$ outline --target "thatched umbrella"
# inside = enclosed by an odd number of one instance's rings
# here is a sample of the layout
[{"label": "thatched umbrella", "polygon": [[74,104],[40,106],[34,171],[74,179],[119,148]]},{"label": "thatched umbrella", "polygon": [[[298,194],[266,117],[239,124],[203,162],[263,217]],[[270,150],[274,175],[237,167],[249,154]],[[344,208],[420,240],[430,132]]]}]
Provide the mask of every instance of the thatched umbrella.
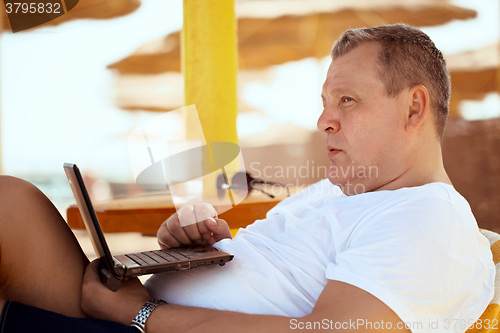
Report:
[{"label": "thatched umbrella", "polygon": [[[328,54],[334,41],[347,28],[361,26],[371,26],[390,23],[403,22],[418,26],[426,26],[442,24],[454,19],[466,19],[475,17],[477,12],[452,5],[446,0],[410,0],[402,3],[398,0],[383,0],[379,1],[363,0],[271,0],[261,1],[251,0],[241,1],[237,1],[238,24],[239,66],[242,70],[239,75],[239,85],[252,79],[251,74],[262,81],[263,70],[252,74],[257,69],[264,69],[270,66],[309,57],[322,58]],[[109,65],[108,68],[118,71],[119,75],[116,86],[116,104],[121,108],[131,110],[169,111],[184,105],[183,88],[183,79],[180,73],[180,31],[172,33],[161,39],[146,43],[131,55],[116,63]],[[245,106],[239,105],[239,111],[245,110]]]},{"label": "thatched umbrella", "polygon": [[[483,48],[454,54],[444,55],[451,73],[452,91],[450,102],[450,118],[459,117],[459,101],[464,100],[481,100],[487,93],[499,90],[500,44],[494,44]],[[154,111],[165,111],[175,109],[182,105],[184,100],[183,89],[183,76],[179,73],[169,72],[156,75],[121,75],[117,80],[115,88],[117,92],[116,100],[117,106],[129,110],[134,110],[138,109]],[[252,80],[264,80],[269,73],[265,71],[241,71],[239,81],[240,86]],[[249,108],[244,105],[239,105],[240,111]]]},{"label": "thatched umbrella", "polygon": [[[430,26],[439,25],[455,19],[467,19],[476,17],[476,11],[455,6],[447,0],[380,0],[376,1],[366,0],[275,0],[257,1],[237,1],[238,25],[239,69],[262,69],[274,65],[310,57],[321,58],[329,54],[333,41],[344,31],[349,28],[402,22],[415,26]],[[180,31],[176,31],[159,40],[148,43],[139,48],[136,52],[124,59],[107,67],[123,74],[157,74],[167,72],[177,72],[181,71],[180,58]]]},{"label": "thatched umbrella", "polygon": [[[39,17],[31,16],[22,13],[22,9],[18,7],[18,17],[22,18],[24,14],[24,20],[16,23],[17,28],[22,27],[21,31],[28,27],[34,27],[55,26],[65,22],[77,19],[109,19],[127,15],[135,11],[140,5],[140,0],[64,0],[63,7],[59,9],[60,15],[54,14],[40,14]],[[9,19],[5,10],[3,11],[3,30],[7,30],[11,31],[11,24]],[[33,20],[40,20],[40,22],[46,22],[39,25],[33,25]],[[54,17],[54,19],[48,21],[46,20]],[[64,7],[67,13],[61,14],[65,12]]]},{"label": "thatched umbrella", "polygon": [[[132,111],[141,110],[164,112],[178,109],[184,105],[184,78],[182,74],[178,72],[168,72],[156,75],[122,75],[118,77],[113,87],[115,101],[115,105],[123,109]],[[270,73],[266,71],[243,71],[239,73],[238,82],[238,86],[242,87],[249,82],[261,81],[266,80]],[[242,99],[238,99],[238,108],[239,112],[251,110],[250,106],[246,105]],[[272,82],[271,77],[268,82]]]},{"label": "thatched umbrella", "polygon": [[450,117],[458,116],[458,110],[459,102],[464,99],[479,100],[483,98],[488,92],[498,91],[498,78],[500,62],[500,48],[499,44],[494,44],[483,48],[446,56],[447,65],[451,73],[452,92],[450,102]]}]

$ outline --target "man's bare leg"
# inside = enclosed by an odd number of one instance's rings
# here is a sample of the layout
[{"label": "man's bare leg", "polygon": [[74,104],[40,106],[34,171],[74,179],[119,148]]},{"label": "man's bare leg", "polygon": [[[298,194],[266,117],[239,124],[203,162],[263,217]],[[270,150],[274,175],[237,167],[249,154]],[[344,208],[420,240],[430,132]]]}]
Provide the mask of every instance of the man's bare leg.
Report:
[{"label": "man's bare leg", "polygon": [[16,178],[0,175],[0,304],[4,303],[1,299],[15,301],[70,316],[79,317],[85,317],[81,308],[81,289],[83,274],[88,261],[72,232],[57,210],[46,196],[32,184]]}]

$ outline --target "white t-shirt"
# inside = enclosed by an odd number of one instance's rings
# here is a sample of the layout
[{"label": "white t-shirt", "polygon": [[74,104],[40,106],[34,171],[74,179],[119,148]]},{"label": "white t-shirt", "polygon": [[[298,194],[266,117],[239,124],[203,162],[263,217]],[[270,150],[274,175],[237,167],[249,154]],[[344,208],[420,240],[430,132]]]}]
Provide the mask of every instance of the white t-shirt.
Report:
[{"label": "white t-shirt", "polygon": [[329,279],[345,282],[369,292],[385,303],[406,323],[412,326],[412,332],[466,332],[463,320],[478,319],[492,298],[495,270],[488,241],[481,234],[467,202],[452,186],[442,183],[433,183],[422,186],[388,191],[371,192],[348,197],[326,179],[286,199],[269,211],[266,217],[239,231],[233,240],[225,239],[214,245],[221,250],[234,254],[234,259],[222,267],[209,267],[180,272],[156,274],[145,283],[152,297],[164,299],[171,303],[256,314],[270,314],[299,317],[309,314]]}]

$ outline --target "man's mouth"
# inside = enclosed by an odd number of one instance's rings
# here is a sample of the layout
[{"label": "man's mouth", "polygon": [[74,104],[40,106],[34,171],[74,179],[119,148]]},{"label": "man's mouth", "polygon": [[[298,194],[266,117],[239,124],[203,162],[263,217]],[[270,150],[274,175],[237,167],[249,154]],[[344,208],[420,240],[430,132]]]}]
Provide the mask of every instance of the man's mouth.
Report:
[{"label": "man's mouth", "polygon": [[342,150],[337,149],[333,148],[334,149],[329,149],[328,156],[329,159],[333,158],[336,155],[342,151]]}]

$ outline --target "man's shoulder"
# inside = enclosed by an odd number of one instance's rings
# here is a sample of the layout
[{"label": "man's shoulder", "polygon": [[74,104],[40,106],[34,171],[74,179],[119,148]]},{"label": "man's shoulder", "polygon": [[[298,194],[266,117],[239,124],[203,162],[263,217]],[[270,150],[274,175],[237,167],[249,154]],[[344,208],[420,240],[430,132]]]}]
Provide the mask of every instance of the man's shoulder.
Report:
[{"label": "man's shoulder", "polygon": [[463,211],[470,211],[470,207],[467,201],[455,190],[453,186],[443,183],[431,183],[420,186],[412,187],[406,187],[395,190],[387,190],[370,192],[350,197],[346,197],[345,199],[364,207],[371,207],[376,210],[381,211],[387,210],[391,207],[396,207],[407,206],[409,210],[414,209],[420,210],[424,208],[430,209],[433,208],[438,208],[441,210],[447,210],[447,209]]},{"label": "man's shoulder", "polygon": [[352,216],[359,214],[359,218],[356,222],[357,226],[357,231],[363,234],[384,230],[391,230],[389,233],[415,235],[420,232],[424,238],[433,233],[439,234],[440,232],[452,230],[462,230],[466,233],[477,228],[477,223],[466,200],[450,185],[442,183],[431,183],[417,187],[411,187],[390,191],[381,191],[368,193],[343,199],[347,203],[342,207],[357,213]]},{"label": "man's shoulder", "polygon": [[381,199],[386,198],[394,198],[401,197],[399,198],[417,197],[434,198],[450,202],[453,200],[453,196],[458,193],[451,185],[439,182],[435,182],[419,186],[405,187],[400,188],[395,190],[385,190],[369,192],[362,194],[374,197],[379,196]]}]

